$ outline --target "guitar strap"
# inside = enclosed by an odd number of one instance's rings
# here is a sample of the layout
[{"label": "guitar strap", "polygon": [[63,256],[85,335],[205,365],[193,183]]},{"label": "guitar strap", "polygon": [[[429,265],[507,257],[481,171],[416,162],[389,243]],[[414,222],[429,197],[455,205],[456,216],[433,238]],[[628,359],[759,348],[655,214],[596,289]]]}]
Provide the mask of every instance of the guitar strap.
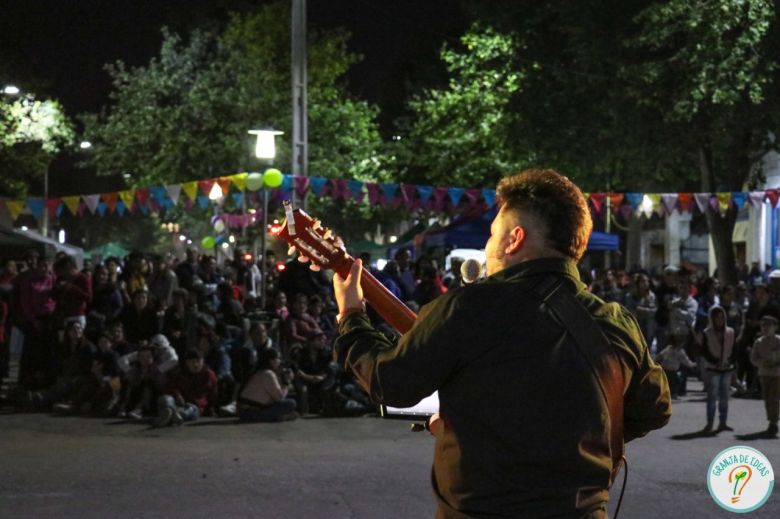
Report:
[{"label": "guitar strap", "polygon": [[606,402],[609,413],[610,448],[613,465],[610,481],[610,487],[614,482],[621,467],[624,450],[623,427],[624,408],[623,395],[625,386],[623,372],[618,354],[592,316],[575,295],[563,286],[563,280],[557,276],[547,276],[534,287],[533,292],[565,328],[583,357],[587,362]]}]

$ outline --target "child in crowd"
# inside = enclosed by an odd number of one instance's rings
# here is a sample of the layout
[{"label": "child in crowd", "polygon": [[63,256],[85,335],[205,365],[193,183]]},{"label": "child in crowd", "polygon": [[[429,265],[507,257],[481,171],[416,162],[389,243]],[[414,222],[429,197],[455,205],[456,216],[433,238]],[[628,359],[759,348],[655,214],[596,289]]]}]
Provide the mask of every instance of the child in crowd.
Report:
[{"label": "child in crowd", "polygon": [[238,400],[238,413],[240,420],[248,422],[271,422],[293,420],[299,416],[296,410],[296,402],[286,396],[290,388],[289,380],[285,380],[284,386],[280,382],[280,377],[287,378],[280,369],[281,364],[279,351],[271,348],[265,348],[259,351],[258,368],[241,391]]},{"label": "child in crowd", "polygon": [[157,427],[162,427],[168,425],[178,425],[186,421],[194,421],[203,416],[213,416],[217,400],[217,378],[214,372],[205,365],[203,355],[198,349],[192,348],[185,353],[185,367],[174,375],[169,386],[169,393],[161,397],[158,401],[159,414],[152,424]]},{"label": "child in crowd", "polygon": [[684,381],[680,375],[680,365],[682,364],[692,369],[696,368],[697,364],[691,360],[687,355],[684,348],[687,337],[686,335],[672,335],[670,344],[659,353],[656,360],[660,363],[666,374],[669,383],[671,394],[673,399],[678,399],[681,394],[685,394],[684,388],[680,387]]},{"label": "child in crowd", "polygon": [[780,413],[780,336],[777,335],[778,321],[774,316],[766,315],[760,320],[761,335],[754,343],[750,356],[751,363],[757,367],[769,425],[766,433],[771,437],[776,437],[778,433],[778,420]]},{"label": "child in crowd", "polygon": [[727,425],[728,405],[732,375],[734,370],[735,340],[734,329],[726,325],[726,313],[722,306],[714,305],[709,309],[709,323],[702,333],[696,337],[702,346],[701,354],[705,363],[705,385],[707,392],[707,423],[703,431],[708,432],[712,431],[717,402],[720,420],[717,432],[734,430]]},{"label": "child in crowd", "polygon": [[[125,399],[121,409],[131,409],[127,414],[128,418],[139,420],[146,416],[156,415],[156,401],[163,393],[167,381],[166,374],[160,370],[159,365],[155,363],[154,348],[149,345],[143,345],[136,353],[133,361],[123,364],[126,374]],[[119,414],[124,414],[121,410]]]},{"label": "child in crowd", "polygon": [[72,412],[91,413],[101,415],[111,412],[119,402],[119,393],[121,386],[118,365],[118,355],[113,349],[113,343],[109,334],[105,333],[98,338],[98,348],[92,358],[92,366],[89,374],[85,376],[85,380],[71,404],[64,403],[55,405],[54,410],[62,412]]}]

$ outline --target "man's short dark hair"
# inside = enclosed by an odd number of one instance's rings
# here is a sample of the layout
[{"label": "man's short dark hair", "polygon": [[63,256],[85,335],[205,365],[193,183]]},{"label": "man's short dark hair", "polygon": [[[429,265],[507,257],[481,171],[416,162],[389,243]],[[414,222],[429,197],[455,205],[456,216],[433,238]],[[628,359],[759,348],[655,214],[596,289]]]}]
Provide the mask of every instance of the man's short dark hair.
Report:
[{"label": "man's short dark hair", "polygon": [[583,194],[579,188],[566,177],[551,169],[530,169],[500,180],[497,189],[497,194],[500,201],[509,210],[522,212],[538,219],[540,224],[544,226],[543,233],[549,247],[575,260],[579,260],[585,251],[592,228],[592,220]]}]

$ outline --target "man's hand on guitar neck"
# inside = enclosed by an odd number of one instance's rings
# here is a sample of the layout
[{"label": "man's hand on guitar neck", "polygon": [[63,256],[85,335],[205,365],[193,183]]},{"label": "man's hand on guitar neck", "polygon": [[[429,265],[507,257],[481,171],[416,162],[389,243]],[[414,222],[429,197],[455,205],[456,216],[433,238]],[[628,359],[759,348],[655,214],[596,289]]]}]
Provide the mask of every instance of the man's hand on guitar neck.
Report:
[{"label": "man's hand on guitar neck", "polygon": [[348,314],[357,311],[362,311],[366,308],[363,302],[363,291],[360,282],[362,274],[362,260],[356,259],[353,264],[349,274],[345,280],[336,272],[333,277],[333,282],[335,297],[339,310],[339,315],[341,319]]}]

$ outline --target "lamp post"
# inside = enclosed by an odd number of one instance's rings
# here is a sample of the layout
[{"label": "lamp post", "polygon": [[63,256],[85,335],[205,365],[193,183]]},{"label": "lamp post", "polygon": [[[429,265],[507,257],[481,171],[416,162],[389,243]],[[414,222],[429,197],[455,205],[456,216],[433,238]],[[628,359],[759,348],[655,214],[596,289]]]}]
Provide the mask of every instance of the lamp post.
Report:
[{"label": "lamp post", "polygon": [[[266,253],[266,243],[268,219],[268,197],[266,177],[264,174],[262,188],[261,247],[262,259],[260,263],[261,279],[261,303],[264,307],[266,303],[267,268],[265,255]],[[276,156],[275,137],[284,133],[270,129],[264,130],[250,130],[248,133],[256,136],[255,157],[271,165]],[[257,254],[255,254],[255,261],[257,258]]]}]

